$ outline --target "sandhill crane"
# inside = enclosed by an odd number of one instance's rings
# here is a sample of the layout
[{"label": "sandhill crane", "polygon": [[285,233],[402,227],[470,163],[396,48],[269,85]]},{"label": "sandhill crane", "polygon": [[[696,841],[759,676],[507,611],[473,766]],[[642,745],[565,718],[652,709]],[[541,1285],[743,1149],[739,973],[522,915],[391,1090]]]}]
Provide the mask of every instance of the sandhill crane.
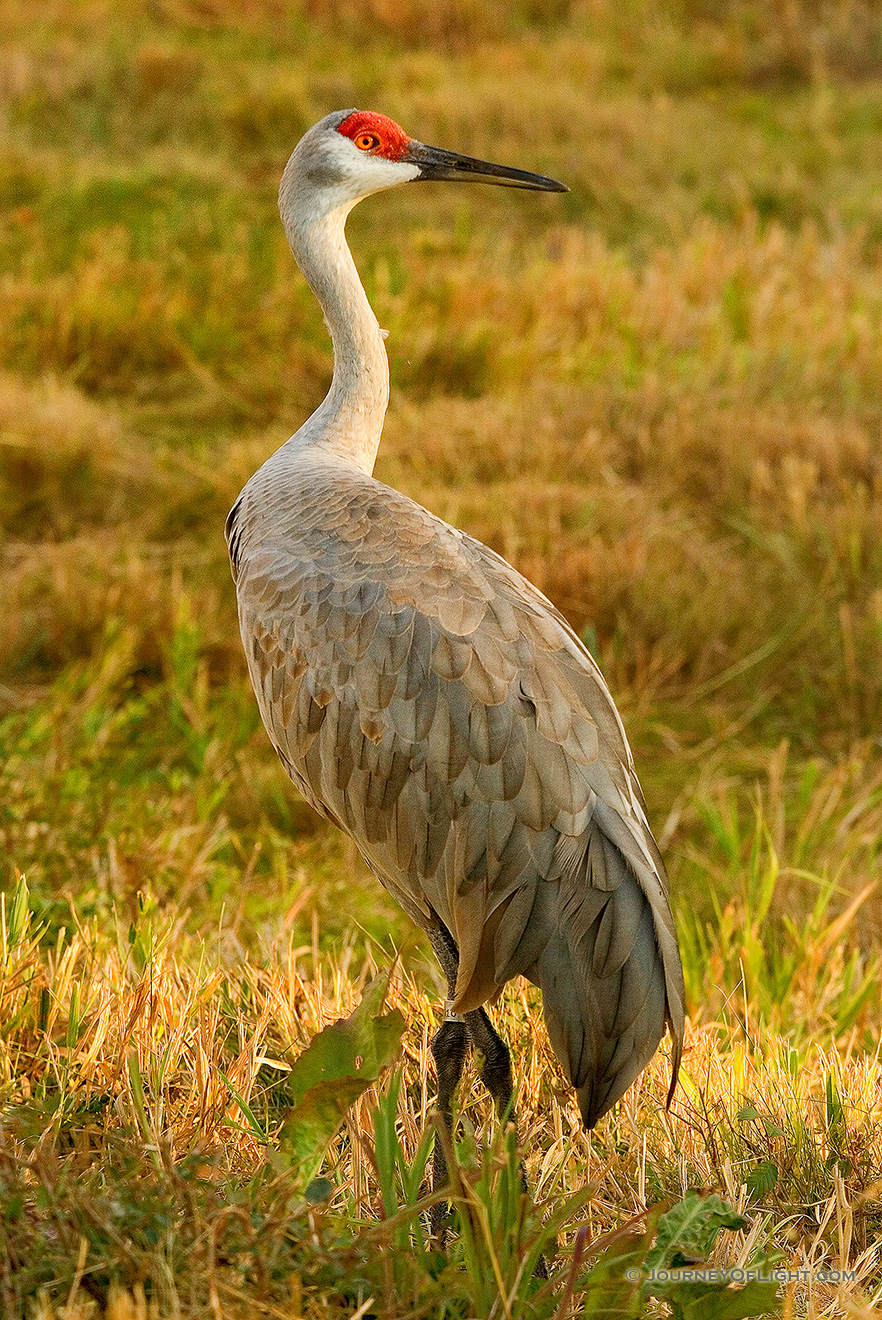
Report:
[{"label": "sandhill crane", "polygon": [[[384,343],[343,235],[346,217],[356,202],[382,189],[423,180],[471,181],[548,191],[567,191],[554,180],[423,145],[380,114],[349,110],[330,113],[305,134],[285,167],[278,202],[290,246],[324,313],[335,351],[333,379],[325,401],[245,485],[226,525],[247,662],[264,724],[289,776],[309,803],[354,840],[372,871],[428,936],[448,983],[445,1018],[431,1045],[438,1073],[438,1106],[447,1123],[469,1042],[484,1056],[481,1075],[501,1115],[509,1111],[512,1089],[509,1053],[484,1009],[518,973],[540,986],[552,1048],[576,1090],[585,1128],[591,1128],[638,1076],[670,1026],[674,1090],[682,1047],[685,991],[664,866],[650,830],[623,725],[599,670],[585,646],[549,601],[499,555],[371,476],[388,400],[388,366]],[[435,1181],[447,1178],[443,1152],[436,1142]]]}]

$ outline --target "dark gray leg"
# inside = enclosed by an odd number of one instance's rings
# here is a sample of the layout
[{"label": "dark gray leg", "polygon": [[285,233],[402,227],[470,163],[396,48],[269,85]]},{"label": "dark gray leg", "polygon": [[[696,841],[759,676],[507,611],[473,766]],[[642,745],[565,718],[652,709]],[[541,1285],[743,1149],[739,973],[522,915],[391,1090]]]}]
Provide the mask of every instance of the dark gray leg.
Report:
[{"label": "dark gray leg", "polygon": [[[493,1026],[485,1010],[480,1008],[464,1015],[471,1043],[482,1053],[484,1061],[481,1071],[481,1079],[493,1099],[499,1120],[515,1123],[515,1116],[512,1102],[513,1084],[509,1049]],[[540,1256],[535,1269],[536,1277],[548,1278],[548,1268],[544,1256]],[[528,1195],[529,1189],[524,1164],[520,1162],[520,1178],[522,1191]]]},{"label": "dark gray leg", "polygon": [[[463,1018],[470,1042],[479,1050],[484,1060],[481,1072],[481,1079],[494,1101],[498,1115],[501,1119],[507,1115],[513,1119],[510,1109],[513,1086],[509,1050],[493,1026],[485,1010],[479,1008],[465,1014]],[[428,930],[429,939],[447,980],[449,1001],[455,996],[459,957],[456,945],[446,926],[441,923]],[[434,1040],[440,1040],[444,1026]],[[448,1019],[445,1026],[454,1024]],[[436,1050],[433,1042],[433,1056]]]},{"label": "dark gray leg", "polygon": [[481,1079],[493,1100],[500,1120],[508,1118],[514,1123],[514,1114],[511,1106],[513,1086],[509,1049],[493,1026],[486,1011],[482,1008],[466,1013],[465,1020],[470,1040],[483,1057],[484,1061],[481,1070]]},{"label": "dark gray leg", "polygon": [[[438,1079],[437,1106],[447,1130],[452,1136],[452,1100],[461,1076],[467,1048],[467,1035],[464,1023],[455,1021],[445,1021],[431,1042],[431,1050],[435,1062]],[[433,1191],[445,1186],[448,1181],[448,1169],[442,1141],[436,1132],[434,1145],[432,1185]],[[449,1212],[449,1205],[444,1200],[431,1207],[430,1218],[432,1233],[439,1247],[443,1249],[447,1231],[446,1222]]]},{"label": "dark gray leg", "polygon": [[[438,1078],[437,1106],[448,1132],[452,1135],[452,1101],[461,1076],[468,1044],[468,1037],[464,1019],[449,1012],[430,1045]],[[430,941],[447,980],[449,1001],[454,998],[458,965],[458,950],[446,927],[441,924],[428,930]],[[449,1212],[448,1204],[442,1201],[433,1206],[430,1215],[432,1234],[439,1248],[443,1249],[447,1230],[446,1223]],[[434,1191],[448,1183],[448,1170],[443,1145],[437,1134],[434,1145],[432,1186]]]},{"label": "dark gray leg", "polygon": [[[452,1100],[462,1072],[468,1043],[472,1043],[482,1056],[481,1079],[493,1100],[499,1119],[516,1122],[512,1102],[513,1084],[509,1049],[493,1026],[486,1011],[482,1007],[467,1013],[461,1018],[450,1013],[433,1039],[431,1048],[438,1076],[438,1107],[448,1131],[452,1136]],[[446,926],[441,923],[426,932],[447,980],[449,1001],[454,1000],[459,958],[457,947]],[[440,1249],[444,1247],[449,1206],[443,1201],[432,1207],[430,1220],[433,1235]],[[443,1147],[436,1135],[433,1163],[433,1191],[448,1182],[448,1171]],[[540,1257],[536,1269],[537,1277],[548,1278],[548,1270],[544,1257]],[[529,1193],[524,1166],[521,1161],[521,1181],[523,1192]]]}]

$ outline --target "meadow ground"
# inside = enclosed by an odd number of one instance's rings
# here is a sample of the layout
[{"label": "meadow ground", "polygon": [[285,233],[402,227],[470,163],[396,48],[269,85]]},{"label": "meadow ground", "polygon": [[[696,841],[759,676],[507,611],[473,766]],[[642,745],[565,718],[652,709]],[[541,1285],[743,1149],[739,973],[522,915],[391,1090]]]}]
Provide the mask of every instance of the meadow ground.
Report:
[{"label": "meadow ground", "polygon": [[[771,1262],[804,1272],[781,1288],[776,1314],[870,1317],[882,1295],[880,992],[882,784],[882,10],[875,0],[523,0],[490,7],[473,0],[75,0],[29,7],[2,0],[0,75],[0,843],[0,1315],[78,1320],[91,1316],[513,1316],[755,1314],[730,1296],[705,1312],[596,1282],[613,1257],[693,1187],[719,1191],[747,1220],[717,1238],[715,1263]],[[370,200],[349,221],[350,241],[389,344],[393,396],[376,474],[501,551],[558,603],[598,656],[622,712],[672,880],[691,1018],[681,1087],[668,1114],[663,1052],[618,1109],[585,1137],[547,1046],[535,997],[513,984],[499,1009],[517,1058],[521,1141],[537,1209],[488,1194],[517,1168],[476,1087],[464,1088],[460,1230],[446,1265],[424,1250],[419,1218],[420,1130],[432,1104],[425,1059],[440,987],[427,950],[345,844],[290,793],[260,726],[245,672],[221,527],[240,485],[321,399],[331,366],[323,321],[286,248],[274,201],[287,153],[315,118],[349,104],[385,111],[422,139],[556,176],[572,188],[564,197],[449,188],[402,190]],[[321,1027],[352,1011],[372,974],[394,964],[388,1008],[404,1012],[403,1064],[355,1101],[308,1199],[290,1122],[292,1060]],[[552,1284],[541,1288],[524,1262],[557,1235]]]}]

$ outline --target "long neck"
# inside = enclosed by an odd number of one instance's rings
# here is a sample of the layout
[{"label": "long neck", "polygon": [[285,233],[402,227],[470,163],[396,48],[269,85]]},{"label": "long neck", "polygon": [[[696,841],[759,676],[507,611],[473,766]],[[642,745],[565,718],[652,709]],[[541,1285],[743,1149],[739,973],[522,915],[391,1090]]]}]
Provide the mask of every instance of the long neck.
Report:
[{"label": "long neck", "polygon": [[288,238],[299,265],[320,304],[333,342],[334,370],[330,390],[322,403],[289,443],[299,448],[320,449],[354,463],[368,474],[373,470],[388,402],[389,386],[388,362],[381,332],[362,285],[343,233],[349,204],[325,214],[305,216],[294,209],[284,216]]}]

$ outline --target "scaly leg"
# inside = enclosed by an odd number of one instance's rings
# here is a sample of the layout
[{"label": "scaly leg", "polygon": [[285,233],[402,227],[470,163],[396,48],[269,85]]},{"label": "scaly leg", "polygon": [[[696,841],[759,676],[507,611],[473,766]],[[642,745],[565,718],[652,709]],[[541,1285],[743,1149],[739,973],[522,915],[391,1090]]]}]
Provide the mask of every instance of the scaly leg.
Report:
[{"label": "scaly leg", "polygon": [[[465,1025],[462,1021],[446,1020],[432,1040],[431,1048],[438,1076],[437,1105],[447,1130],[452,1136],[452,1100],[461,1076],[468,1043]],[[436,1132],[434,1145],[432,1185],[433,1191],[445,1186],[448,1181],[448,1170],[443,1144]],[[442,1200],[433,1206],[430,1215],[432,1233],[442,1250],[446,1238],[449,1204]]]},{"label": "scaly leg", "polygon": [[[448,1001],[445,1007],[445,1020],[431,1042],[431,1051],[435,1062],[438,1081],[437,1106],[448,1131],[452,1136],[452,1101],[462,1073],[468,1042],[465,1020],[461,1015],[454,1014],[450,1006],[454,997],[458,964],[458,950],[446,926],[440,924],[428,930],[429,939],[448,982]],[[445,1186],[448,1181],[448,1169],[442,1142],[436,1134],[434,1146],[432,1183],[433,1191]],[[432,1207],[430,1218],[432,1233],[439,1247],[443,1249],[446,1237],[449,1205],[442,1201]]]},{"label": "scaly leg", "polygon": [[[483,1007],[465,1014],[465,1020],[470,1040],[483,1057],[484,1061],[481,1071],[481,1080],[494,1101],[498,1117],[502,1121],[516,1122],[512,1101],[513,1085],[509,1049],[493,1026]],[[536,1277],[548,1278],[548,1267],[544,1256],[540,1256],[535,1269]],[[524,1163],[520,1161],[521,1189],[527,1195],[529,1190]]]},{"label": "scaly leg", "polygon": [[485,1009],[481,1007],[466,1014],[465,1020],[470,1040],[483,1057],[480,1077],[494,1102],[498,1118],[515,1121],[512,1103],[513,1082],[509,1049],[493,1026]]},{"label": "scaly leg", "polygon": [[[513,1082],[509,1048],[494,1028],[483,1006],[462,1016],[453,1013],[451,1006],[455,993],[459,957],[455,942],[446,927],[442,923],[428,930],[430,942],[448,981],[448,998],[445,1021],[430,1044],[438,1076],[438,1107],[448,1131],[452,1134],[452,1100],[462,1072],[469,1041],[482,1055],[481,1079],[494,1102],[499,1120],[516,1121],[512,1102]],[[448,1182],[448,1171],[443,1146],[436,1136],[433,1163],[433,1191]],[[432,1207],[431,1224],[433,1235],[443,1250],[449,1206],[442,1202]],[[543,1255],[536,1264],[536,1276],[548,1278],[547,1264]],[[528,1185],[523,1160],[520,1166],[522,1191],[527,1195]]]}]

